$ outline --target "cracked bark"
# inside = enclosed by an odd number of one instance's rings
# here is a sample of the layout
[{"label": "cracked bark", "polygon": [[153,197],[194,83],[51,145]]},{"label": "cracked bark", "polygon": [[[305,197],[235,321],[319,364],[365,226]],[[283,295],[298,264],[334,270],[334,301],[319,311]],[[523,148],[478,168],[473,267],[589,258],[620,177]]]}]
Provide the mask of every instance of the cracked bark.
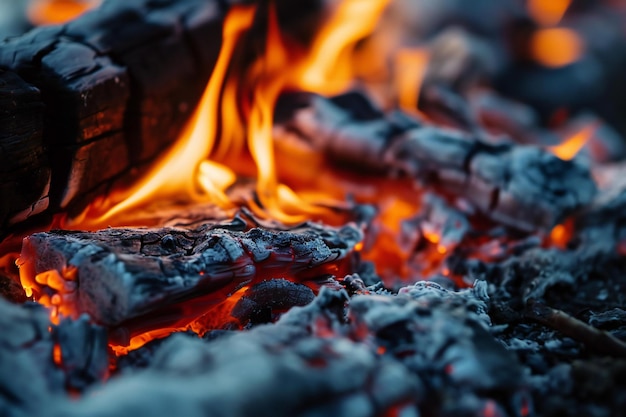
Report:
[{"label": "cracked bark", "polygon": [[[3,73],[0,77],[6,84],[0,86],[0,118],[13,117],[19,124],[2,124],[0,135],[3,146],[12,145],[1,157],[19,161],[22,153],[32,150],[33,160],[26,169],[31,171],[17,181],[0,183],[0,200],[7,201],[16,196],[20,201],[0,209],[0,238],[6,233],[8,224],[19,223],[30,215],[43,212],[54,213],[62,210],[77,213],[96,195],[106,192],[113,184],[134,178],[169,145],[173,143],[204,89],[220,50],[222,24],[230,2],[211,0],[128,1],[113,0],[65,25],[40,27],[21,36],[0,42],[0,66],[18,75],[26,82],[17,86],[16,76]],[[17,110],[6,102],[8,98],[17,101]],[[16,218],[16,213],[30,207],[30,212]],[[50,180],[50,190],[45,187]]]},{"label": "cracked bark", "polygon": [[274,278],[285,278],[299,282],[322,278],[351,269],[354,247],[362,238],[361,231],[350,225],[337,229],[326,226],[306,223],[286,230],[253,227],[238,216],[233,221],[205,225],[196,229],[108,229],[95,232],[79,232],[57,231],[35,234],[25,239],[20,259],[22,281],[33,287],[39,296],[59,297],[62,312],[76,317],[87,312],[95,321],[115,330],[113,336],[123,342],[134,335],[158,328],[183,325],[193,320],[243,286]]},{"label": "cracked bark", "polygon": [[350,166],[355,170],[370,174],[375,173],[389,177],[406,177],[420,182],[427,187],[465,199],[478,210],[497,222],[524,231],[549,230],[571,213],[591,203],[596,191],[596,186],[587,167],[573,161],[564,161],[539,148],[513,144],[491,145],[463,132],[423,125],[398,112],[383,114],[373,107],[368,107],[367,100],[355,93],[331,99],[302,93],[283,96],[279,104],[275,129],[278,140],[282,137],[297,138],[309,148],[326,155],[331,162],[340,167]]}]

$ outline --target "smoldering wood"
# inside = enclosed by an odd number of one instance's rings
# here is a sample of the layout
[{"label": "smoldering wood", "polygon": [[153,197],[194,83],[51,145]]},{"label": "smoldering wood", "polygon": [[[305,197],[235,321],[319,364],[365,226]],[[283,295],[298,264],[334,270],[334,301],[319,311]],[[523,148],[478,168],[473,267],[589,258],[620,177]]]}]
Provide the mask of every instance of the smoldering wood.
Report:
[{"label": "smoldering wood", "polygon": [[[106,333],[103,329],[88,322],[86,317],[74,322],[70,320],[62,321],[58,327],[50,324],[49,311],[42,306],[30,303],[19,305],[11,304],[0,298],[0,365],[0,413],[4,416],[26,416],[39,414],[49,405],[66,395],[66,388],[82,390],[89,384],[101,379],[108,370],[108,359]],[[63,358],[60,364],[54,364],[53,351],[55,345],[59,347]]]},{"label": "smoldering wood", "polygon": [[[228,2],[213,0],[137,1],[108,0],[101,7],[65,25],[39,27],[19,37],[8,39],[0,43],[0,67],[14,71],[32,86],[20,88],[26,93],[18,98],[18,109],[3,105],[5,99],[0,98],[3,113],[22,109],[23,124],[3,126],[12,142],[19,143],[2,156],[20,162],[23,150],[32,150],[29,173],[18,182],[29,185],[23,189],[1,187],[3,204],[14,197],[19,203],[0,212],[0,231],[4,230],[5,217],[21,209],[32,207],[31,213],[66,211],[77,213],[97,194],[102,194],[118,179],[128,180],[172,143],[194,107],[207,82],[220,49],[222,23],[229,6]],[[45,106],[36,107],[37,89],[41,92],[41,101]],[[44,187],[50,178],[50,192]]]},{"label": "smoldering wood", "polygon": [[295,306],[303,306],[308,304],[313,301],[315,295],[311,289],[305,285],[297,283],[284,279],[273,279],[258,283],[246,291],[237,303],[231,312],[231,316],[239,320],[242,325],[272,322],[281,313]]},{"label": "smoldering wood", "polygon": [[3,330],[0,334],[0,384],[3,395],[0,396],[0,409],[3,415],[28,415],[28,412],[37,412],[35,401],[40,400],[51,399],[53,395],[62,395],[64,383],[62,372],[55,367],[52,356],[54,343],[48,330],[49,322],[48,312],[42,306],[34,305],[13,305],[0,298],[0,320]]},{"label": "smoldering wood", "polygon": [[[196,229],[108,229],[95,232],[56,231],[35,234],[25,239],[20,259],[22,276],[35,284],[37,274],[50,270],[56,271],[64,280],[62,284],[41,285],[41,294],[60,295],[63,304],[76,314],[87,313],[95,321],[115,330],[110,337],[122,344],[134,335],[158,328],[185,324],[198,317],[240,287],[274,277],[286,277],[298,281],[323,277],[341,265],[350,265],[354,247],[362,238],[361,231],[351,224],[338,229],[311,223],[307,223],[285,230],[250,227],[240,218],[230,222],[207,224]],[[77,271],[74,278],[67,273],[68,268]]]},{"label": "smoldering wood", "polygon": [[534,147],[511,144],[491,145],[461,132],[429,126],[418,126],[396,121],[400,119],[396,116],[360,118],[336,100],[330,100],[317,95],[300,93],[283,96],[279,104],[275,131],[278,141],[285,132],[293,133],[309,147],[324,154],[339,167],[349,166],[363,172],[412,178],[468,201],[477,209],[495,221],[524,231],[549,230],[566,216],[590,203],[597,190],[587,167],[575,161],[564,161],[545,151]]},{"label": "smoldering wood", "polygon": [[[102,416],[124,415],[137,406],[150,415],[164,415],[182,411],[187,416],[216,415],[296,416],[334,415],[375,416],[397,405],[416,413],[412,398],[420,396],[418,379],[399,364],[379,356],[368,347],[341,336],[316,337],[324,327],[339,329],[343,322],[344,303],[348,300],[345,293],[322,292],[317,302],[298,311],[292,311],[275,325],[260,326],[248,332],[223,336],[210,343],[176,334],[159,347],[146,370],[130,373],[126,376],[109,382],[98,395],[87,395],[79,402],[60,401],[47,411],[52,415],[80,415],[86,412]],[[135,386],[131,394],[130,385]]]},{"label": "smoldering wood", "polygon": [[39,90],[26,82],[13,72],[0,70],[0,212],[0,231],[10,225],[22,221],[47,209],[49,204],[48,192],[50,184],[50,174],[49,161],[43,143],[43,104]]},{"label": "smoldering wood", "polygon": [[439,126],[452,128],[466,131],[478,136],[482,135],[483,129],[479,124],[478,120],[474,117],[473,111],[470,107],[466,99],[446,86],[434,84],[425,84],[420,91],[419,110],[428,116],[428,118]]},{"label": "smoldering wood", "polygon": [[205,415],[316,416],[322,415],[371,417],[388,414],[392,410],[404,416],[417,416],[429,411],[438,415],[477,415],[487,408],[499,410],[515,409],[521,401],[533,402],[525,393],[527,377],[522,374],[517,359],[506,351],[486,330],[486,284],[457,293],[429,283],[423,282],[404,290],[400,296],[387,293],[349,297],[345,292],[323,288],[312,304],[290,310],[275,324],[257,326],[249,331],[221,335],[215,339],[203,340],[178,333],[160,344],[138,365],[147,369],[130,372],[132,364],[122,376],[77,401],[60,401],[46,411],[51,415],[74,416],[95,413],[100,416],[124,415],[133,409],[141,409],[152,415],[170,414],[176,410],[184,410],[187,416]]},{"label": "smoldering wood", "polygon": [[60,366],[64,371],[66,377],[65,388],[81,392],[91,385],[100,382],[107,376],[109,368],[108,337],[106,329],[93,324],[87,315],[81,315],[77,320],[64,319],[51,331],[53,340],[58,344],[60,352]]}]

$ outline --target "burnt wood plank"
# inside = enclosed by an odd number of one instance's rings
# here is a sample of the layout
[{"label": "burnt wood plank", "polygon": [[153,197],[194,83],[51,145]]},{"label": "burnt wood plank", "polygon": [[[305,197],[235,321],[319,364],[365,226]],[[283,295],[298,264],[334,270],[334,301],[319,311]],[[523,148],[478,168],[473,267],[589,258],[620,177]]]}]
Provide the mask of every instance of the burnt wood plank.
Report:
[{"label": "burnt wood plank", "polygon": [[[25,239],[19,263],[22,282],[33,289],[40,296],[60,296],[61,312],[75,316],[86,312],[97,322],[116,329],[116,335],[132,336],[154,329],[188,322],[206,312],[208,308],[224,300],[226,296],[244,285],[275,277],[300,281],[326,276],[351,262],[354,247],[362,238],[360,230],[352,225],[338,229],[315,224],[305,224],[286,230],[253,227],[237,216],[234,221],[210,224],[194,229],[108,229],[96,232],[79,232],[57,231],[35,234]],[[40,274],[53,271],[47,278]]]},{"label": "burnt wood plank", "polygon": [[43,105],[39,91],[12,72],[0,70],[0,231],[9,225],[22,221],[48,208],[48,190],[50,182],[50,174],[49,161],[44,148],[42,135],[43,125]]},{"label": "burnt wood plank", "polygon": [[525,231],[533,231],[538,228],[549,230],[569,214],[591,203],[596,191],[596,186],[587,167],[575,161],[564,161],[537,147],[513,144],[492,145],[460,131],[422,125],[397,112],[384,115],[373,108],[355,112],[355,109],[366,108],[363,103],[366,99],[355,93],[331,99],[311,94],[298,93],[284,96],[279,103],[275,132],[278,140],[282,137],[297,138],[313,149],[325,155],[339,167],[348,167],[369,174],[376,173],[390,177],[404,177],[416,180],[431,188],[466,199],[477,209],[497,222]]},{"label": "burnt wood plank", "polygon": [[[193,109],[207,82],[220,49],[222,24],[229,6],[227,1],[181,0],[152,1],[148,0],[108,0],[101,7],[65,25],[40,27],[20,36],[0,42],[0,67],[13,71],[41,92],[41,100],[46,106],[38,108],[40,123],[33,133],[41,136],[51,165],[50,204],[36,206],[42,196],[25,193],[21,197],[40,212],[47,208],[49,213],[64,211],[78,212],[92,199],[95,192],[106,190],[118,179],[131,180],[149,163],[176,139],[180,130]],[[1,105],[2,115],[14,112],[10,106]],[[19,125],[5,125],[15,137]],[[9,189],[1,188],[3,201],[9,198]],[[6,214],[0,211],[0,229],[5,221]],[[22,180],[34,189],[38,182]],[[20,159],[18,153],[10,158]]]}]

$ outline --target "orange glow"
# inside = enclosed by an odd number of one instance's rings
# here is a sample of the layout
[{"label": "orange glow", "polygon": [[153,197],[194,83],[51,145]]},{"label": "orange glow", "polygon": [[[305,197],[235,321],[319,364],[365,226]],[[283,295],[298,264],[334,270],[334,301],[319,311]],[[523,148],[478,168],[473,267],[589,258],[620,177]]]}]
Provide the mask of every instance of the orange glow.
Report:
[{"label": "orange glow", "polygon": [[226,297],[218,304],[213,307],[205,314],[189,324],[188,328],[202,337],[207,331],[224,328],[226,325],[230,324],[235,327],[239,327],[239,323],[231,315],[231,311],[248,290],[250,286],[244,286]]},{"label": "orange glow", "polygon": [[357,42],[373,32],[378,22],[380,16],[388,5],[389,0],[346,0],[339,3],[331,17],[318,34],[313,44],[312,51],[301,67],[297,85],[301,89],[316,92],[327,95],[338,94],[348,87],[354,76],[351,59]]},{"label": "orange glow", "polygon": [[[54,324],[58,324],[61,317],[72,317],[76,318],[78,315],[74,308],[74,293],[76,289],[76,285],[77,269],[72,266],[63,268],[61,272],[54,270],[49,270],[36,274],[30,269],[34,267],[34,262],[26,262],[26,258],[21,258],[17,261],[20,266],[19,270],[21,283],[28,297],[35,297],[40,304],[50,308],[50,319]],[[44,288],[53,289],[55,293],[52,297],[45,293]]]},{"label": "orange glow", "polygon": [[61,348],[59,344],[55,344],[53,347],[53,360],[56,365],[59,366],[62,364],[62,353]]},{"label": "orange glow", "polygon": [[33,25],[63,24],[77,17],[87,11],[98,6],[102,0],[35,0],[30,3],[27,12],[28,18]]},{"label": "orange glow", "polygon": [[403,235],[403,222],[416,214],[418,208],[417,204],[400,199],[395,199],[391,197],[385,197],[380,200],[380,212],[369,234],[376,240],[372,246],[365,242],[363,253],[363,258],[374,263],[378,272],[384,276],[405,279],[409,278],[410,270],[408,262],[419,239],[419,231],[414,226],[410,228],[411,232]]},{"label": "orange glow", "polygon": [[248,290],[249,286],[244,286],[232,294],[227,295],[220,303],[214,306],[202,317],[190,323],[177,327],[162,328],[147,332],[131,337],[130,341],[128,346],[121,346],[113,344],[108,345],[115,352],[116,356],[126,355],[130,351],[135,350],[143,346],[150,341],[166,337],[175,332],[191,330],[201,336],[209,330],[218,329],[222,328],[235,320],[230,316],[230,312],[244,294]]},{"label": "orange glow", "polygon": [[578,154],[587,142],[592,138],[597,126],[594,122],[585,126],[569,138],[560,144],[550,148],[551,152],[562,160],[571,160]]},{"label": "orange glow", "polygon": [[547,67],[556,68],[568,65],[578,60],[584,51],[584,46],[582,40],[575,31],[564,28],[551,28],[539,30],[533,34],[530,43],[530,52],[533,59],[538,63]]},{"label": "orange glow", "polygon": [[571,3],[571,0],[528,0],[527,6],[531,17],[540,24],[544,26],[553,26],[559,23],[565,14]]},{"label": "orange glow", "polygon": [[574,229],[573,222],[570,220],[562,224],[556,225],[552,230],[549,236],[549,244],[561,249],[566,249],[568,244],[572,238]]},{"label": "orange glow", "polygon": [[419,97],[422,85],[426,75],[430,58],[430,52],[424,48],[419,48],[411,49],[408,48],[399,50],[396,56],[395,69],[395,86],[398,96],[398,103],[401,108],[408,112],[417,112]]},{"label": "orange glow", "polygon": [[131,338],[130,342],[128,346],[109,345],[110,347],[117,356],[122,356],[133,350],[135,350],[143,346],[147,343],[153,340],[166,337],[173,333],[177,331],[185,330],[186,329],[168,328],[162,328],[139,335]]},{"label": "orange glow", "polygon": [[[211,201],[222,206],[228,206],[230,202],[219,185],[228,185],[233,182],[223,179],[230,176],[225,167],[216,167],[217,164],[201,165],[202,161],[207,158],[216,138],[218,116],[217,111],[221,90],[231,57],[237,41],[244,30],[250,26],[256,10],[252,7],[233,7],[224,25],[222,48],[211,78],[199,103],[192,117],[175,144],[161,160],[155,165],[147,176],[128,192],[129,197],[111,209],[97,222],[103,222],[119,213],[145,204],[155,199],[189,199],[197,201]],[[213,181],[210,173],[220,172],[217,182]],[[197,177],[200,168],[200,178]]]},{"label": "orange glow", "polygon": [[[104,209],[98,209],[95,203],[80,216],[62,225],[66,227],[98,228],[112,224],[127,225],[123,218],[130,211],[141,213],[139,209],[155,201],[196,202],[213,203],[225,209],[233,208],[234,204],[226,194],[227,189],[236,182],[238,175],[256,175],[256,198],[246,202],[258,215],[291,224],[303,221],[315,216],[331,215],[328,206],[338,204],[327,192],[300,193],[279,181],[273,141],[273,126],[274,106],[279,95],[284,89],[307,90],[325,94],[337,93],[349,87],[353,75],[351,58],[355,43],[372,32],[388,0],[346,0],[336,4],[330,17],[317,33],[311,48],[306,51],[293,44],[288,48],[281,32],[273,7],[269,8],[267,27],[266,45],[261,54],[246,68],[232,67],[233,56],[242,54],[238,40],[252,26],[256,11],[255,6],[237,7],[232,8],[225,22],[222,48],[215,68],[200,103],[178,141],[144,178],[122,196],[113,194],[103,203]],[[108,201],[121,201],[107,211]],[[91,215],[98,211],[106,211],[104,215]],[[256,173],[250,168],[256,165]]]}]

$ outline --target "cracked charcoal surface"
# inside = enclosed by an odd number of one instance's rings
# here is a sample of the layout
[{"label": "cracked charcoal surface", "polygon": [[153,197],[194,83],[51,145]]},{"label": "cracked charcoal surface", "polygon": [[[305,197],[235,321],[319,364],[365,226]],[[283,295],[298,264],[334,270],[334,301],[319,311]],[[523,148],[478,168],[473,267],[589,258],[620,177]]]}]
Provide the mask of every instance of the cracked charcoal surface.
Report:
[{"label": "cracked charcoal surface", "polygon": [[[0,414],[7,417],[37,415],[66,395],[66,388],[81,390],[96,381],[100,381],[108,371],[107,339],[104,329],[89,323],[85,316],[77,321],[65,320],[50,329],[49,312],[41,306],[33,304],[15,305],[0,299],[0,386]],[[53,347],[57,343],[62,353],[62,361],[59,366],[53,362]]]},{"label": "cracked charcoal surface", "polygon": [[[153,326],[163,326],[164,321],[180,320],[181,311],[178,305],[186,300],[197,298],[202,300],[197,316],[238,288],[248,283],[285,275],[301,281],[325,275],[324,266],[345,262],[349,263],[354,246],[362,239],[360,230],[350,225],[337,229],[310,223],[291,228],[287,231],[252,228],[236,232],[229,221],[223,227],[220,223],[204,226],[194,230],[172,229],[109,229],[96,232],[65,232],[61,231],[35,234],[25,239],[21,258],[27,262],[22,268],[28,271],[31,281],[37,273],[55,269],[61,274],[68,268],[77,268],[76,283],[66,279],[71,288],[55,292],[79,314],[86,312],[97,322],[110,327],[119,326],[132,334],[148,330]],[[45,291],[53,290],[46,286]]]},{"label": "cracked charcoal surface", "polygon": [[[479,210],[495,221],[525,231],[532,231],[538,228],[549,230],[568,215],[591,203],[596,193],[596,186],[590,175],[588,168],[574,161],[563,161],[551,154],[535,147],[511,144],[491,145],[460,132],[429,126],[404,125],[391,116],[362,120],[331,100],[312,95],[297,94],[283,97],[276,121],[278,132],[282,128],[297,132],[300,138],[339,164],[352,166],[365,172],[375,172],[412,178],[440,188],[458,197],[464,197]],[[290,111],[284,109],[295,102],[300,104]]]},{"label": "cracked charcoal surface", "polygon": [[[99,416],[127,415],[134,410],[140,409],[151,414],[184,411],[185,415],[336,416],[376,416],[392,410],[402,411],[406,416],[417,416],[429,410],[443,416],[474,415],[492,404],[500,410],[509,410],[516,405],[509,401],[526,401],[525,379],[518,362],[483,329],[486,324],[478,311],[486,307],[485,284],[459,294],[426,283],[408,289],[401,295],[356,296],[350,301],[346,311],[347,293],[324,288],[311,305],[291,309],[275,324],[258,326],[247,332],[239,332],[208,342],[180,334],[160,344],[146,368],[112,380],[94,395],[87,394],[81,401],[58,403],[51,415],[73,416],[87,413]],[[464,317],[463,311],[470,312],[470,319]]]}]

